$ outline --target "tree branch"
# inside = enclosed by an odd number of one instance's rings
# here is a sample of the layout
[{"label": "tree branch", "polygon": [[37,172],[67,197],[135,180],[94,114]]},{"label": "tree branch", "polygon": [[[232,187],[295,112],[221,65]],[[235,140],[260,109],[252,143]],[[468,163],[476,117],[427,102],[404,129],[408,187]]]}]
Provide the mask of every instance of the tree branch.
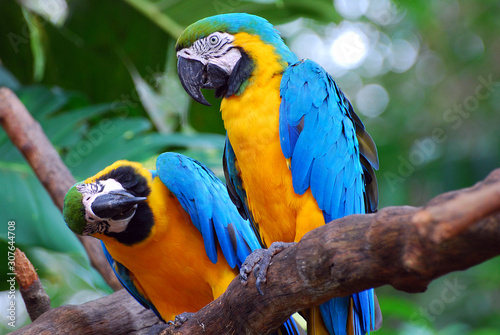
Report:
[{"label": "tree branch", "polygon": [[[412,221],[417,225],[420,234],[429,236],[433,242],[438,244],[460,233],[470,226],[474,224],[481,218],[500,210],[500,188],[498,184],[493,182],[491,185],[484,185],[481,192],[472,192],[459,194],[444,204],[438,200],[438,204],[432,204],[415,214]],[[446,196],[453,196],[451,193]]]},{"label": "tree branch", "polygon": [[[333,221],[306,234],[300,242],[275,256],[268,272],[267,282],[263,287],[265,295],[261,296],[255,288],[255,279],[251,277],[247,286],[242,286],[236,277],[223,295],[196,313],[178,329],[171,326],[165,330],[163,334],[265,334],[277,328],[294,312],[317,305],[334,297],[344,296],[373,287],[390,285],[399,290],[412,293],[424,291],[431,281],[449,272],[466,269],[500,254],[500,200],[497,196],[490,197],[492,190],[500,190],[500,169],[496,169],[483,181],[470,188],[451,192],[436,197],[423,208],[406,206],[385,208],[376,214],[353,215]],[[45,314],[30,326],[40,330],[52,324],[53,329],[64,329],[57,326],[57,308]],[[460,230],[437,243],[434,239],[434,232],[449,226],[454,231],[458,225]],[[111,318],[107,305],[100,309],[103,318]],[[99,321],[95,318],[93,332],[101,333]],[[130,308],[130,299],[123,299],[122,308]],[[426,211],[432,213],[431,219],[420,219]],[[462,212],[463,218],[456,221],[456,212]],[[20,330],[17,334],[36,334]],[[103,298],[95,301],[96,307]],[[108,334],[122,334],[114,331]],[[468,227],[463,228],[464,221]]]},{"label": "tree branch", "polygon": [[10,334],[15,335],[46,335],[69,334],[135,334],[139,335],[146,334],[151,326],[159,322],[159,320],[151,310],[147,310],[136,301],[123,289],[108,296],[79,305],[69,305],[55,308],[43,314],[34,322]]},{"label": "tree branch", "polygon": [[[9,88],[0,87],[0,123],[13,143],[21,152],[51,197],[57,207],[62,210],[65,195],[71,186],[75,184],[75,180],[46,136],[38,122],[34,119],[14,93]],[[109,285],[115,290],[121,289],[122,285],[118,282],[103,253],[99,241],[91,237],[84,237],[76,235],[86,250],[92,264],[101,274]]]},{"label": "tree branch", "polygon": [[45,291],[33,266],[27,257],[20,249],[16,248],[15,251],[15,267],[16,279],[19,284],[19,288],[31,320],[34,321],[41,315],[50,309],[50,299]]}]

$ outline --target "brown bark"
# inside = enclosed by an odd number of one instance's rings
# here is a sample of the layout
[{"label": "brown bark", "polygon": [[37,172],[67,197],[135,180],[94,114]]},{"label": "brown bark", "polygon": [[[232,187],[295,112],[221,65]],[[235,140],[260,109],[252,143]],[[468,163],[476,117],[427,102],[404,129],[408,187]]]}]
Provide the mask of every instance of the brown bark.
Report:
[{"label": "brown bark", "polygon": [[19,288],[31,320],[34,321],[41,315],[50,309],[50,299],[45,291],[33,266],[29,260],[23,252],[16,248],[15,253],[15,267],[16,279],[19,284]]},{"label": "brown bark", "polygon": [[150,327],[159,321],[152,311],[144,308],[136,301],[123,289],[108,296],[79,305],[68,305],[52,309],[48,312],[43,314],[34,322],[10,334],[14,335],[46,335],[69,334],[147,334]]},{"label": "brown bark", "polygon": [[[31,115],[22,103],[10,89],[3,87],[0,90],[0,123],[13,143],[20,151],[30,165],[37,176],[48,192],[57,207],[62,210],[65,195],[71,186],[75,184],[75,180],[46,136],[40,125]],[[115,290],[123,288],[116,278],[105,258],[99,241],[90,237],[77,236],[88,253],[91,263],[101,274],[109,285]]]},{"label": "brown bark", "polygon": [[[350,294],[373,287],[390,285],[397,289],[411,293],[424,291],[431,281],[449,272],[466,269],[500,254],[500,202],[497,196],[486,197],[494,190],[500,190],[500,168],[490,174],[487,179],[470,188],[447,193],[434,198],[423,209],[407,206],[385,208],[376,214],[350,216],[336,220],[305,235],[300,242],[275,256],[268,272],[267,283],[263,285],[264,296],[259,295],[255,287],[255,280],[252,276],[247,286],[241,285],[237,277],[223,295],[196,313],[179,328],[169,327],[163,334],[265,334],[277,328],[293,312],[317,305],[331,298]],[[54,329],[65,329],[57,326],[58,319],[50,315],[60,308],[51,311],[34,323],[38,330],[50,325]],[[461,227],[458,232],[438,242],[434,239],[435,231],[450,226],[455,230],[454,225]],[[419,219],[422,213],[431,208],[433,217],[439,217],[440,221]],[[108,319],[112,313],[103,306],[97,314]],[[101,323],[95,319],[92,331],[101,333]],[[129,308],[130,300],[123,299],[122,308]],[[465,216],[458,221],[454,220],[458,211]],[[36,334],[20,330],[15,334]],[[107,334],[125,334],[116,330]],[[99,308],[98,299],[94,308]],[[465,221],[467,227],[462,229]]]}]

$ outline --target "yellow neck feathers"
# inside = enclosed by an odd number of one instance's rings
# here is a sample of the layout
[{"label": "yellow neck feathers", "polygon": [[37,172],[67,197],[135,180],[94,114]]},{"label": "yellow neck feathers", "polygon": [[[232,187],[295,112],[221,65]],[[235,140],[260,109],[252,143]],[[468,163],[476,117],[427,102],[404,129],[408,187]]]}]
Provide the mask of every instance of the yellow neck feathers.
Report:
[{"label": "yellow neck feathers", "polygon": [[255,64],[255,68],[251,77],[251,84],[265,83],[275,75],[283,72],[287,65],[277,54],[275,48],[272,46],[263,42],[259,36],[253,35],[244,32],[235,34],[234,45],[243,49],[249,56]]}]

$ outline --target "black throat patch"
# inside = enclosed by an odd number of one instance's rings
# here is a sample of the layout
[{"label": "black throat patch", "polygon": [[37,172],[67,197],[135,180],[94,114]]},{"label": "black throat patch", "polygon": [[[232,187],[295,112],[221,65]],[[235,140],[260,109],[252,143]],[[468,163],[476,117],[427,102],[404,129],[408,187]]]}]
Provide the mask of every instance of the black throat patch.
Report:
[{"label": "black throat patch", "polygon": [[235,94],[239,93],[240,88],[250,77],[252,73],[254,68],[254,64],[253,60],[249,57],[247,53],[240,49],[241,55],[242,56],[236,64],[232,72],[227,81],[226,85],[221,86],[216,89],[215,94],[215,98],[229,97]]}]

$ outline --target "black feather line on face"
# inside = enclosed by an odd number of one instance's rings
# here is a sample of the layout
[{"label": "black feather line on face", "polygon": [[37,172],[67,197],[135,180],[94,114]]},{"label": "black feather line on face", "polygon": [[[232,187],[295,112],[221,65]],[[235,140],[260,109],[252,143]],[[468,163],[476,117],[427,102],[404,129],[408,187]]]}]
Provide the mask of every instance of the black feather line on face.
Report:
[{"label": "black feather line on face", "polygon": [[236,64],[232,72],[227,81],[226,85],[220,87],[216,89],[215,94],[216,98],[229,97],[235,94],[239,93],[240,88],[250,77],[254,69],[254,63],[252,59],[240,48],[241,57]]},{"label": "black feather line on face", "polygon": [[[132,245],[140,242],[148,237],[154,224],[154,219],[152,211],[146,201],[138,204],[136,212],[127,226],[125,230],[119,233],[110,232],[106,232],[105,235],[115,238],[117,241],[126,245]],[[146,178],[141,175],[131,166],[121,166],[111,171],[107,174],[97,179],[100,180],[113,179],[117,181],[130,193],[137,197],[147,197],[151,192]]]},{"label": "black feather line on face", "polygon": [[122,166],[110,171],[108,174],[107,174],[100,177],[96,180],[102,180],[113,179],[120,183],[124,189],[132,194],[137,197],[147,197],[150,193],[150,191],[147,180],[143,176],[136,172],[134,168],[130,166]]}]

